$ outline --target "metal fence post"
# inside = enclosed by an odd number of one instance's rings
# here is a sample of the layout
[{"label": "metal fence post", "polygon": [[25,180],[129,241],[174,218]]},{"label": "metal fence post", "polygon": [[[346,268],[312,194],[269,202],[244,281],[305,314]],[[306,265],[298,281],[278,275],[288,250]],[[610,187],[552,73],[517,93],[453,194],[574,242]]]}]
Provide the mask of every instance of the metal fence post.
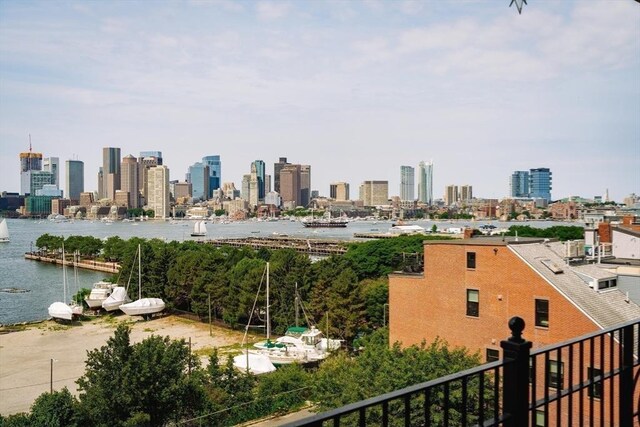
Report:
[{"label": "metal fence post", "polygon": [[505,427],[529,427],[529,389],[528,376],[530,351],[532,343],[522,338],[522,332],[525,326],[525,321],[521,318],[516,316],[510,319],[509,324],[512,334],[507,340],[502,340],[501,345],[503,352],[504,367],[503,386],[503,406],[504,414],[508,416],[504,424]]},{"label": "metal fence post", "polygon": [[620,426],[625,427],[631,427],[633,423],[633,405],[634,383],[633,373],[634,357],[633,351],[634,341],[634,329],[635,325],[627,325],[622,330],[622,338],[621,342],[622,346],[621,352],[622,360],[620,372],[619,391],[619,396]]}]

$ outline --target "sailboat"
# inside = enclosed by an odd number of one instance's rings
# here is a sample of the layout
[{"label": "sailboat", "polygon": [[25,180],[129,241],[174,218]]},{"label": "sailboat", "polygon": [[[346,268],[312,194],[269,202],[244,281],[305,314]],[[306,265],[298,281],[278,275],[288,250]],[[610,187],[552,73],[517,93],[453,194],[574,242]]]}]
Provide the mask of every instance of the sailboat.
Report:
[{"label": "sailboat", "polygon": [[128,303],[120,305],[119,309],[128,315],[138,315],[147,318],[156,313],[163,311],[165,307],[165,304],[163,300],[159,298],[142,298],[141,287],[142,287],[141,278],[141,246],[138,244],[138,287],[139,293],[138,300]]},{"label": "sailboat", "polygon": [[9,235],[8,227],[7,224],[6,219],[3,218],[0,222],[0,243],[6,243],[10,242]]},{"label": "sailboat", "polygon": [[192,237],[202,237],[206,235],[207,231],[206,226],[204,221],[196,221],[194,225],[194,229],[192,233],[191,234]]},{"label": "sailboat", "polygon": [[73,309],[65,302],[67,297],[66,263],[65,258],[64,243],[62,249],[62,260],[63,282],[63,302],[55,302],[51,304],[48,308],[48,313],[51,318],[71,321],[73,319],[74,313]]},{"label": "sailboat", "polygon": [[[285,335],[272,340],[270,336],[269,297],[269,263],[267,263],[266,270],[266,290],[267,294],[266,307],[266,340],[254,344],[253,350],[247,350],[247,357],[259,355],[267,356],[271,363],[275,366],[297,363],[303,364],[316,363],[326,358],[332,350],[339,348],[341,344],[341,340],[332,340],[323,337],[322,332],[314,326],[308,327],[290,327]],[[298,297],[296,288],[296,308],[298,305]]]},{"label": "sailboat", "polygon": [[[75,291],[77,296],[79,291],[78,280],[77,266],[79,255],[78,251],[74,251],[74,277]],[[69,305],[72,310],[73,315],[79,316],[83,314],[83,307],[81,302],[75,301],[73,299]]]}]

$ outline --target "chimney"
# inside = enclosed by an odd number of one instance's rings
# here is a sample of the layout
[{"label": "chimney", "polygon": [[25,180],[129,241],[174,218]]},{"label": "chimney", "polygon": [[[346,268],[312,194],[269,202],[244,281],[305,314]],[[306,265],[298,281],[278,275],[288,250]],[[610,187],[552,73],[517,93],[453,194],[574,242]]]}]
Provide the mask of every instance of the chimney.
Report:
[{"label": "chimney", "polygon": [[473,235],[473,229],[471,228],[465,228],[464,231],[463,238],[466,239],[471,239]]}]

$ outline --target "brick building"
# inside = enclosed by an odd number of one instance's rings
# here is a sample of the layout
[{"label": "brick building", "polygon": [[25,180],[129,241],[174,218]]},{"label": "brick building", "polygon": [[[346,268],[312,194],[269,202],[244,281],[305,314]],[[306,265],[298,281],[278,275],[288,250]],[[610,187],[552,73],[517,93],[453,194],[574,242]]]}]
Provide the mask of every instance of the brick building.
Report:
[{"label": "brick building", "polygon": [[[504,326],[512,316],[521,316],[525,321],[524,337],[533,343],[533,349],[562,342],[595,331],[640,318],[640,307],[617,289],[615,274],[595,265],[568,265],[565,256],[567,250],[563,243],[546,241],[540,239],[484,237],[450,241],[427,241],[424,245],[424,272],[420,274],[391,274],[389,278],[389,324],[390,342],[400,341],[404,346],[419,344],[424,340],[429,343],[440,337],[454,347],[465,347],[472,352],[479,351],[486,362],[501,358],[500,340],[504,338]],[[613,339],[593,344],[596,355],[589,367],[568,363],[569,359],[578,357],[560,352],[546,362],[548,387],[567,387],[599,369],[609,355],[618,355],[617,344]],[[609,381],[605,381],[599,392],[607,394],[607,403],[618,398],[610,395]],[[535,392],[539,396],[544,394],[545,378],[539,378]],[[542,418],[553,419],[554,405],[550,405],[548,414],[542,414]],[[610,410],[608,403],[602,414],[607,418]],[[586,344],[585,351],[591,350],[591,345]]]}]

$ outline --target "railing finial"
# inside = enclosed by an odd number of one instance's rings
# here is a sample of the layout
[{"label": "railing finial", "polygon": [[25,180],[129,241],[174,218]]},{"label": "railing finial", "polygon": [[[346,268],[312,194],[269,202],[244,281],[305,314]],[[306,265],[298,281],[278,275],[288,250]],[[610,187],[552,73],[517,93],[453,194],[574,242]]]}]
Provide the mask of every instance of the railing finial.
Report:
[{"label": "railing finial", "polygon": [[525,323],[523,319],[517,316],[514,316],[509,320],[508,325],[513,335],[507,339],[511,342],[520,343],[524,342],[524,339],[522,337],[522,333],[525,327]]}]

